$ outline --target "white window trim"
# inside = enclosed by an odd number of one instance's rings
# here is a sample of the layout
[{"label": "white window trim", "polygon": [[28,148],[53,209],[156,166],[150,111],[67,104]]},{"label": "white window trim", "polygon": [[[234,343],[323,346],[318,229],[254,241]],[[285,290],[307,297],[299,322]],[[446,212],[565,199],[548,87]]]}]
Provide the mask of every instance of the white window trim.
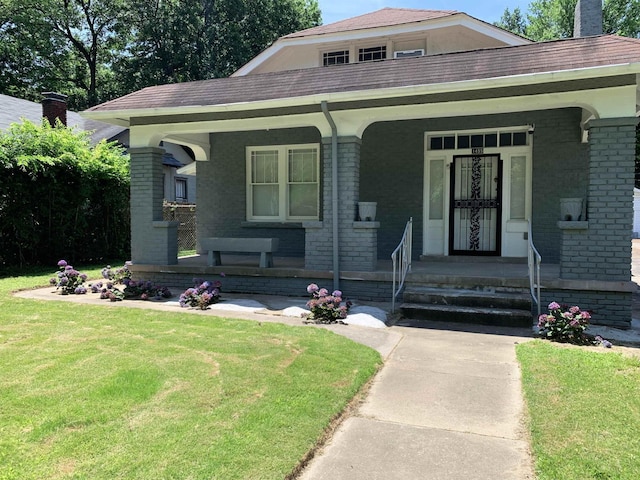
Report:
[{"label": "white window trim", "polygon": [[[252,222],[296,222],[314,220],[319,220],[320,198],[320,190],[321,186],[320,177],[321,152],[319,143],[313,144],[272,145],[250,146],[246,146],[246,220]],[[316,203],[318,207],[317,215],[313,216],[289,216],[288,181],[288,151],[294,149],[315,149],[317,153],[316,176],[318,185]],[[254,216],[252,210],[253,203],[252,174],[251,167],[252,169],[251,155],[253,151],[265,150],[278,151],[278,178],[280,215],[276,216]]]}]

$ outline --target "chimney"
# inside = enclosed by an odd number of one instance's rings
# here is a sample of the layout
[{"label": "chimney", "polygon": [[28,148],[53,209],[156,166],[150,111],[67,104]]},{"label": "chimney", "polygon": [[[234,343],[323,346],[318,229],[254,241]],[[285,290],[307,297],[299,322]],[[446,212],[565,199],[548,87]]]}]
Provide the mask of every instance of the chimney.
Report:
[{"label": "chimney", "polygon": [[578,0],[575,10],[574,25],[574,37],[583,37],[597,35],[601,35],[603,32],[602,0]]},{"label": "chimney", "polygon": [[67,96],[63,94],[52,92],[43,92],[42,108],[43,112],[43,117],[46,118],[51,126],[55,126],[56,119],[59,119],[63,125],[67,126]]}]

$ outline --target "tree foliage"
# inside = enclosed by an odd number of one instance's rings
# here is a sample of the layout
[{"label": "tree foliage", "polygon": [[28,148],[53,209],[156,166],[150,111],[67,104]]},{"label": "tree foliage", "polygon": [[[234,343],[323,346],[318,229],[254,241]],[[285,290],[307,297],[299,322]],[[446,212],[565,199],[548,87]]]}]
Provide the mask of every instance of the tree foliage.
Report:
[{"label": "tree foliage", "polygon": [[[523,15],[517,7],[512,13],[507,7],[500,20],[494,24],[500,27],[518,34],[523,35],[532,40],[541,41],[573,37],[574,16],[577,0],[534,0],[529,4],[527,13]],[[604,0],[603,7],[603,33],[615,34],[635,38],[640,37],[640,0]]]},{"label": "tree foliage", "polygon": [[495,24],[506,30],[510,31],[519,35],[526,36],[527,20],[523,15],[519,7],[517,7],[512,11],[507,7],[503,13],[501,19],[497,22]]},{"label": "tree foliage", "polygon": [[320,24],[320,13],[316,0],[195,0],[188,2],[177,0],[162,1],[156,0],[132,0],[130,20],[135,39],[119,59],[116,66],[116,72],[126,91],[132,91],[148,85],[198,80],[228,76],[281,36],[299,30]]},{"label": "tree foliage", "polygon": [[320,24],[318,0],[0,0],[0,93],[38,101],[41,91],[59,91],[68,95],[71,109],[82,109],[150,85],[227,76],[249,60],[281,35]]},{"label": "tree foliage", "polygon": [[58,123],[52,128],[46,120],[39,126],[25,120],[22,124],[13,124],[6,133],[0,131],[0,266],[18,266],[34,264],[55,264],[61,257],[75,262],[94,260],[101,258],[126,258],[129,250],[129,161],[122,149],[113,143],[102,142],[91,148],[87,132],[77,132]]}]

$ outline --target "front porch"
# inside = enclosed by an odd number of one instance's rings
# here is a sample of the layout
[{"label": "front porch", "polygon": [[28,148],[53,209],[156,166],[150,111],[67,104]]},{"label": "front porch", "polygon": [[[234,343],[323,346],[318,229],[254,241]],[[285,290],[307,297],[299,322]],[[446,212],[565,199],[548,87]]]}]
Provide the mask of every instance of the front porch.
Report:
[{"label": "front porch", "polygon": [[[274,268],[258,268],[259,257],[255,255],[222,255],[223,266],[207,266],[207,254],[180,258],[177,265],[149,265],[135,264],[131,267],[135,278],[147,279],[179,289],[185,289],[193,285],[193,278],[216,280],[223,274],[223,292],[236,293],[281,295],[305,297],[307,284],[314,283],[326,288],[342,290],[346,298],[365,301],[391,302],[392,295],[393,269],[391,260],[378,260],[375,270],[369,271],[345,270],[340,272],[338,285],[333,285],[333,271],[305,269],[303,257],[274,257]],[[473,290],[498,295],[506,292],[528,294],[529,290],[528,268],[525,259],[510,259],[490,257],[443,257],[436,259],[414,260],[404,288],[426,287],[448,289]],[[599,281],[587,278],[581,279],[561,279],[559,264],[543,263],[541,267],[541,310],[546,312],[546,305],[552,301],[563,303],[580,303],[581,307],[593,310],[593,323],[625,328],[630,325],[611,318],[627,316],[631,318],[631,295],[637,288],[634,282]],[[531,304],[532,322],[537,312],[537,307]],[[402,294],[397,303],[402,304]]]}]

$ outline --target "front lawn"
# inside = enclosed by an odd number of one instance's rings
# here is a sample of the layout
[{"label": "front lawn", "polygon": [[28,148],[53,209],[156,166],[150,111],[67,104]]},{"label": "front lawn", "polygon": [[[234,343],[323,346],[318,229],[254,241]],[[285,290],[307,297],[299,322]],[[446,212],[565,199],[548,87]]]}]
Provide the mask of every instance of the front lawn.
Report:
[{"label": "front lawn", "polygon": [[567,347],[540,340],[517,345],[517,355],[522,367],[523,385],[528,407],[533,449],[538,480],[614,480],[634,480],[640,477],[640,358],[591,350],[584,347]]},{"label": "front lawn", "polygon": [[[333,417],[338,414],[380,365],[379,353],[325,330],[179,313],[98,306],[19,299],[8,294],[12,289],[46,285],[50,275],[0,279],[0,480],[57,479],[283,479],[315,444]],[[100,271],[81,270],[97,278]]]}]

